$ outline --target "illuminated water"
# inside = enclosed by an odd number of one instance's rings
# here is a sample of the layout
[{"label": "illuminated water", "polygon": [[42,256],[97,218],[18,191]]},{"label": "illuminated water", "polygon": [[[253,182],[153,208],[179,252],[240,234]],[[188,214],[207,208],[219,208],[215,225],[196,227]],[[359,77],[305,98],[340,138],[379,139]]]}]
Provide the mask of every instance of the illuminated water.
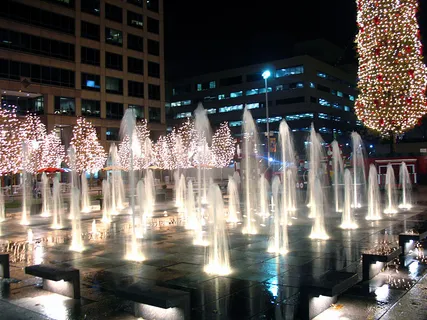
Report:
[{"label": "illuminated water", "polygon": [[356,132],[352,132],[351,136],[352,144],[352,161],[351,159],[353,170],[353,207],[357,208],[361,207],[365,198],[366,181],[365,162],[365,151],[362,139],[360,135]]},{"label": "illuminated water", "polygon": [[280,189],[282,188],[279,177],[275,176],[273,179],[272,186],[273,203],[274,213],[272,221],[271,219],[270,231],[270,235],[268,247],[268,252],[275,253],[286,254],[288,251],[288,234],[287,230],[288,226],[287,215],[282,213],[283,207],[281,204],[280,197]]},{"label": "illuminated water", "polygon": [[30,183],[27,170],[27,162],[29,161],[28,148],[27,144],[23,142],[22,147],[22,174],[21,172],[22,178],[21,186],[22,190],[22,215],[20,224],[23,225],[28,225],[30,224],[29,219],[29,209],[31,205],[31,201],[29,197],[30,191],[29,193]]},{"label": "illuminated water", "polygon": [[102,182],[102,217],[101,221],[104,223],[110,223],[111,221],[111,215],[113,211],[113,202],[114,194],[113,194],[111,189],[113,184],[110,184],[109,180],[105,178]]},{"label": "illuminated water", "polygon": [[87,213],[91,212],[91,209],[89,191],[88,184],[85,172],[82,172],[81,177],[81,194],[82,200],[81,198],[82,204],[81,202],[82,208],[82,212]]},{"label": "illuminated water", "polygon": [[[308,158],[309,160],[308,185],[308,206],[310,209],[309,218],[316,218],[317,212],[323,212],[323,197],[316,197],[317,190],[315,188],[316,182],[318,179],[321,186],[321,178],[323,171],[321,166],[321,162],[324,158],[324,154],[322,145],[323,141],[320,135],[316,133],[313,123],[312,125],[309,140]],[[319,203],[315,201],[322,201]],[[321,191],[323,196],[323,189],[322,191]],[[323,216],[321,219],[323,220]]]},{"label": "illuminated water", "polygon": [[156,194],[154,178],[153,173],[150,169],[146,171],[146,176],[144,182],[145,189],[144,198],[144,206],[143,204],[144,209],[144,213],[145,217],[150,217],[152,216],[154,211]]},{"label": "illuminated water", "polygon": [[258,155],[258,149],[259,145],[257,128],[253,118],[249,110],[246,107],[243,114],[243,155],[241,163],[241,169],[243,172],[243,197],[246,217],[243,232],[247,234],[257,234],[256,225],[255,215],[259,202],[259,194],[257,188],[260,175]]},{"label": "illuminated water", "polygon": [[[184,218],[185,224],[185,228],[189,230],[202,230],[200,225],[200,228],[199,226],[198,211],[196,208],[194,192],[193,188],[193,184],[191,180],[189,180],[188,185],[185,203]],[[194,237],[197,238],[201,238],[199,237]]]},{"label": "illuminated water", "polygon": [[345,169],[344,176],[344,201],[342,217],[341,223],[340,227],[344,229],[355,229],[358,228],[353,215],[352,200],[353,194],[352,190],[353,186],[352,176],[351,172],[347,169]]},{"label": "illuminated water", "polygon": [[259,179],[259,200],[260,198],[259,205],[259,211],[257,212],[260,216],[264,218],[268,218],[270,214],[269,209],[269,203],[270,205],[269,196],[269,185],[268,181],[264,175],[262,175]]},{"label": "illuminated water", "polygon": [[237,183],[232,176],[228,176],[228,183],[227,187],[228,193],[228,213],[227,222],[234,223],[236,223],[240,221],[240,201],[239,192],[238,188]]},{"label": "illuminated water", "polygon": [[0,188],[0,222],[2,222],[6,220],[5,205],[5,201],[3,192]]},{"label": "illuminated water", "polygon": [[182,212],[185,210],[185,206],[186,188],[186,181],[185,177],[182,173],[181,176],[177,176],[175,182],[175,204],[178,209],[178,212]]},{"label": "illuminated water", "polygon": [[28,229],[27,234],[27,242],[31,244],[32,242],[33,244],[33,233],[32,229]]},{"label": "illuminated water", "polygon": [[112,168],[110,179],[111,183],[110,186],[111,202],[110,215],[117,215],[124,207],[123,201],[124,197],[124,188],[121,170],[119,170],[118,152],[116,144],[110,144],[109,154]]},{"label": "illuminated water", "polygon": [[334,196],[335,212],[342,212],[343,200],[344,170],[343,160],[340,148],[338,143],[335,139],[331,144],[332,148],[332,154],[333,184]]},{"label": "illuminated water", "polygon": [[324,216],[324,196],[323,187],[321,183],[319,178],[316,178],[312,187],[313,193],[313,201],[310,209],[314,211],[314,223],[310,237],[312,239],[318,239],[323,240],[330,239],[326,232]]},{"label": "illuminated water", "polygon": [[42,206],[42,211],[41,216],[44,217],[49,217],[51,214],[50,208],[51,198],[51,192],[49,182],[47,176],[45,172],[43,172],[41,178],[41,186]]},{"label": "illuminated water", "polygon": [[70,206],[70,213],[72,217],[72,240],[70,248],[71,251],[82,252],[84,249],[82,235],[81,222],[80,199],[80,191],[77,187],[73,186],[71,191]]},{"label": "illuminated water", "polygon": [[401,198],[399,206],[399,208],[404,209],[411,209],[412,207],[412,183],[409,174],[407,166],[405,162],[402,162],[400,167],[399,176],[399,183],[402,190]]},{"label": "illuminated water", "polygon": [[136,237],[139,238],[144,238],[146,230],[146,224],[147,216],[145,208],[145,198],[146,188],[145,184],[143,180],[139,180],[137,184],[136,189],[136,202],[138,206],[139,214],[139,226],[136,231],[137,233]]},{"label": "illuminated water", "polygon": [[58,176],[53,179],[52,201],[53,206],[52,207],[52,226],[50,226],[54,229],[59,229],[63,228],[63,199],[61,191],[61,187]]},{"label": "illuminated water", "polygon": [[397,213],[397,201],[396,186],[394,170],[391,163],[390,162],[387,166],[387,170],[386,174],[385,183],[386,197],[384,213],[387,214],[393,214]]},{"label": "illuminated water", "polygon": [[381,202],[377,170],[374,164],[371,164],[369,169],[368,182],[368,213],[366,217],[367,220],[381,220]]},{"label": "illuminated water", "polygon": [[208,193],[209,203],[209,236],[208,259],[207,264],[204,271],[210,274],[225,275],[229,274],[231,272],[230,263],[228,239],[226,228],[226,222],[224,206],[221,192],[218,185],[212,184],[209,189],[209,195]]}]

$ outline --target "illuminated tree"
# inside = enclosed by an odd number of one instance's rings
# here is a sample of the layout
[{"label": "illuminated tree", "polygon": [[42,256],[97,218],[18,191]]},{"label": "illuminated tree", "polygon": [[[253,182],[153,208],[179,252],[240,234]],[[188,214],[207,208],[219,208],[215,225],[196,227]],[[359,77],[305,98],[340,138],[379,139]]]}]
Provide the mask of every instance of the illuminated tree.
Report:
[{"label": "illuminated tree", "polygon": [[383,135],[391,135],[400,134],[417,125],[419,120],[427,111],[425,91],[427,82],[427,72],[422,60],[422,48],[416,15],[418,8],[418,0],[357,0],[358,10],[357,20],[359,31],[356,39],[359,58],[358,87],[360,92],[355,107],[357,116],[368,127],[378,131]]},{"label": "illuminated tree", "polygon": [[[75,150],[75,168],[72,168],[79,172],[84,172],[94,173],[100,170],[104,165],[107,158],[104,148],[100,144],[97,137],[96,132],[90,121],[88,121],[84,118],[80,117],[77,120],[77,125],[73,129],[73,135],[71,141],[71,146],[73,146]],[[67,156],[68,165],[72,166],[69,160]]]},{"label": "illuminated tree", "polygon": [[[143,120],[137,123],[135,128],[136,132],[136,137],[138,141],[140,148],[138,148],[138,152],[133,152],[134,164],[134,170],[140,170],[148,168],[153,162],[152,155],[152,143],[149,137],[150,133],[145,118]],[[130,169],[130,140],[128,135],[125,135],[122,141],[118,147],[119,162],[120,166],[126,169]]]},{"label": "illuminated tree", "polygon": [[37,169],[52,167],[56,168],[60,167],[61,163],[65,158],[65,149],[61,142],[60,138],[54,130],[52,132],[45,136],[44,140],[40,143],[40,163]]},{"label": "illuminated tree", "polygon": [[234,156],[235,152],[235,143],[232,137],[230,127],[229,129],[228,124],[229,123],[225,122],[220,124],[220,126],[215,132],[212,138],[212,155],[215,166],[219,168],[227,167],[230,163]]},{"label": "illuminated tree", "polygon": [[15,173],[19,170],[19,166],[21,157],[22,149],[22,143],[19,137],[19,121],[16,115],[16,108],[0,108],[0,175],[3,175],[11,173]]},{"label": "illuminated tree", "polygon": [[169,170],[173,168],[173,167],[171,159],[171,152],[167,136],[160,136],[156,143],[154,144],[153,149],[155,161],[155,165],[162,169],[167,170]]},{"label": "illuminated tree", "polygon": [[32,114],[27,114],[22,121],[19,128],[20,135],[19,136],[21,143],[25,143],[27,147],[27,158],[23,160],[21,156],[20,166],[24,168],[29,172],[34,172],[40,167],[41,155],[40,143],[44,140],[47,134],[46,131],[46,127],[41,121],[40,117]]},{"label": "illuminated tree", "polygon": [[205,136],[203,135],[197,135],[196,137],[197,149],[196,149],[192,159],[193,161],[193,166],[196,167],[200,166],[203,167],[207,167],[214,166],[214,161],[211,148],[209,146]]},{"label": "illuminated tree", "polygon": [[193,119],[187,118],[187,120],[179,126],[175,132],[175,135],[173,147],[173,152],[175,159],[175,163],[177,168],[188,168],[192,166],[192,158],[196,150],[196,132]]}]

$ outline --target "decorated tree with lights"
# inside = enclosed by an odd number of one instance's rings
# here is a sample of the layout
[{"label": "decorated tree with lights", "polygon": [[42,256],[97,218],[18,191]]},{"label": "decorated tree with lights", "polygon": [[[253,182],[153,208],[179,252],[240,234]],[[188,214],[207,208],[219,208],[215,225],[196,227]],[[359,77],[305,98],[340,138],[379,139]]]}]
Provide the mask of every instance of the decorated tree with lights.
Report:
[{"label": "decorated tree with lights", "polygon": [[60,167],[61,163],[65,158],[65,149],[63,144],[62,146],[61,140],[57,133],[53,131],[45,136],[43,140],[40,145],[40,161],[38,169],[51,167],[56,168]]},{"label": "decorated tree with lights", "polygon": [[[147,123],[144,118],[143,120],[137,123],[135,127],[137,141],[138,147],[136,153],[133,149],[134,167],[135,170],[140,170],[148,168],[153,162],[152,155],[152,143],[150,139],[150,132]],[[126,169],[130,169],[130,139],[128,135],[125,135],[121,143],[119,144],[118,149],[119,162],[120,166]]]},{"label": "decorated tree with lights", "polygon": [[18,129],[20,122],[17,117],[16,112],[16,108],[0,108],[0,175],[15,173],[19,170],[19,166],[21,161],[22,147],[22,143],[20,137],[20,133]]},{"label": "decorated tree with lights", "polygon": [[192,159],[195,153],[197,145],[196,144],[196,132],[193,119],[187,118],[187,120],[180,125],[176,130],[174,134],[173,145],[173,152],[175,159],[175,164],[177,168],[188,168],[192,166]]},{"label": "decorated tree with lights", "polygon": [[229,127],[227,122],[225,122],[220,124],[220,126],[215,132],[212,138],[212,154],[214,165],[219,168],[227,167],[230,163],[234,156],[235,152],[235,143],[233,137],[232,139],[231,131]]},{"label": "decorated tree with lights", "polygon": [[[95,129],[90,122],[85,119],[86,118],[78,117],[76,126],[73,129],[73,135],[71,141],[71,146],[73,146],[75,151],[75,164],[73,169],[79,172],[85,172],[94,173],[100,170],[105,164],[107,157],[104,149],[98,140]],[[72,165],[67,157],[68,164],[72,167]]]},{"label": "decorated tree with lights", "polygon": [[418,7],[418,0],[357,0],[358,11],[357,20],[359,31],[356,40],[359,58],[358,84],[359,94],[355,107],[357,116],[366,126],[379,132],[384,136],[393,136],[404,132],[414,127],[427,111],[425,91],[427,83],[427,75],[426,68],[422,60],[422,48],[416,15]]},{"label": "decorated tree with lights", "polygon": [[46,131],[46,127],[41,121],[40,117],[36,115],[31,114],[27,114],[23,119],[20,124],[19,130],[20,134],[21,143],[25,143],[27,147],[27,158],[23,160],[21,156],[20,166],[25,168],[26,171],[30,172],[34,172],[40,168],[42,149],[41,151],[40,145],[47,135]]},{"label": "decorated tree with lights", "polygon": [[171,154],[170,144],[167,136],[160,136],[156,143],[155,143],[153,147],[154,159],[154,164],[158,167],[162,169],[167,170],[173,169],[173,163],[172,159]]}]

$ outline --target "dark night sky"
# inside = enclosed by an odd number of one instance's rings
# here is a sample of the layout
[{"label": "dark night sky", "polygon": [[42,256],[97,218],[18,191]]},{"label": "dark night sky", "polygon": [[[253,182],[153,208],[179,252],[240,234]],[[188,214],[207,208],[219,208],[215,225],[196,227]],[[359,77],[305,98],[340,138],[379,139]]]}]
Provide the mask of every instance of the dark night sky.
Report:
[{"label": "dark night sky", "polygon": [[[189,0],[185,1],[171,0],[164,0],[166,80],[167,80],[256,63],[286,57],[293,44],[297,42],[319,38],[324,38],[342,47],[347,48],[344,61],[354,61],[354,38],[357,31],[356,24],[356,5],[354,0],[284,0],[280,1],[268,0],[257,1],[225,0],[212,1],[208,0]],[[427,4],[423,3],[420,8],[421,26],[423,38],[427,39],[426,21],[427,11]]]}]

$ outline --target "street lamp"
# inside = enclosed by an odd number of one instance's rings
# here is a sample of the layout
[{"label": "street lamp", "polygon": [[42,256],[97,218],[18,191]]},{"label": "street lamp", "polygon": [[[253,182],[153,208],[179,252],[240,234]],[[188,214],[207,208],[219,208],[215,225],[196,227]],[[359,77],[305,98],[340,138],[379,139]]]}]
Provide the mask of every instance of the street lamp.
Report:
[{"label": "street lamp", "polygon": [[266,121],[267,141],[267,152],[268,168],[270,165],[270,139],[269,120],[269,114],[268,95],[268,90],[267,81],[270,76],[271,76],[271,72],[268,70],[267,70],[262,73],[262,76],[265,81],[265,89],[266,109]]}]

